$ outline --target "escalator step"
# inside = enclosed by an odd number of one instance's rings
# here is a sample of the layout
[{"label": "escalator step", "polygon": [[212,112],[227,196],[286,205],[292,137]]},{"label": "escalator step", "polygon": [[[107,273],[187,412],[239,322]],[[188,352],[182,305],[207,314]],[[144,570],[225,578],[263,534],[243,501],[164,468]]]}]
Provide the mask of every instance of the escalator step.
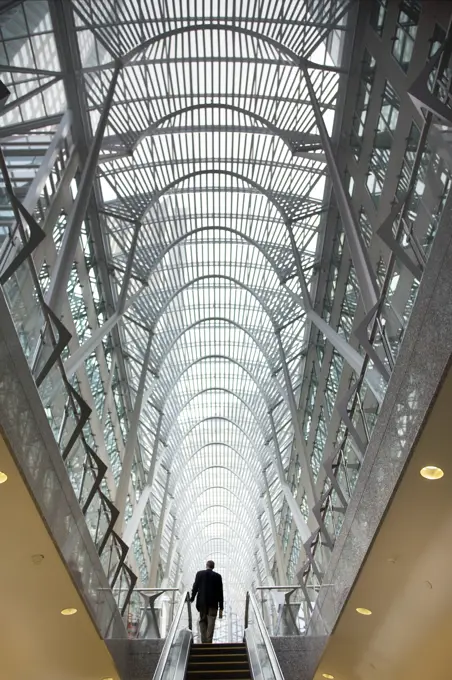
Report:
[{"label": "escalator step", "polygon": [[195,654],[212,654],[219,655],[217,654],[223,655],[223,654],[227,655],[232,654],[245,654],[247,650],[243,649],[217,649],[215,644],[209,648],[207,647],[203,647],[199,649],[196,649],[192,646],[190,653]]},{"label": "escalator step", "polygon": [[197,661],[212,661],[219,660],[244,661],[248,661],[247,654],[241,653],[236,653],[232,654],[191,654],[190,658]]},{"label": "escalator step", "polygon": [[197,643],[193,644],[194,649],[195,648],[200,647],[209,647],[209,648],[213,646],[220,648],[245,648],[247,644],[243,643]]},{"label": "escalator step", "polygon": [[236,651],[241,650],[246,650],[246,645],[242,643],[220,643],[222,644],[214,643],[196,643],[191,646],[191,651],[196,651],[205,649],[208,650],[225,651],[232,650]]},{"label": "escalator step", "polygon": [[194,646],[190,649],[190,654],[193,654],[193,656],[198,656],[211,655],[216,656],[225,654],[227,655],[246,654],[246,649],[216,649],[216,645],[212,645],[211,647],[202,647],[196,650]]},{"label": "escalator step", "polygon": [[216,670],[231,668],[233,670],[240,670],[249,668],[248,661],[246,660],[235,661],[223,660],[197,662],[190,660],[188,664],[188,670],[196,670],[194,669],[207,670],[209,669]]},{"label": "escalator step", "polygon": [[251,676],[249,666],[247,651],[245,643],[224,643],[216,644],[202,643],[192,645],[190,651],[186,675],[186,680],[250,680]]},{"label": "escalator step", "polygon": [[229,669],[219,670],[192,670],[188,669],[186,675],[187,680],[191,679],[194,680],[198,680],[201,678],[206,678],[206,680],[243,680],[251,678],[249,668],[242,670],[233,670]]}]

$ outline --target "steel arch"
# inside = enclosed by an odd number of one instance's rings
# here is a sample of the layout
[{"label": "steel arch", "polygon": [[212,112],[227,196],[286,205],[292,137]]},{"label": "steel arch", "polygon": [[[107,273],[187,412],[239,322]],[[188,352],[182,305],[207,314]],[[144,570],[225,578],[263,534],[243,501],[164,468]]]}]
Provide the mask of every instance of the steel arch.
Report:
[{"label": "steel arch", "polygon": [[141,217],[143,221],[154,204],[158,202],[162,196],[163,196],[174,187],[187,180],[196,177],[206,175],[224,175],[238,179],[248,184],[254,188],[260,193],[264,195],[274,206],[281,215],[284,224],[288,224],[291,220],[279,203],[271,194],[268,190],[258,183],[242,174],[227,170],[219,170],[212,168],[213,169],[195,171],[182,175],[168,184],[160,190],[156,191]]},{"label": "steel arch", "polygon": [[262,425],[259,418],[256,414],[253,408],[241,397],[237,393],[232,390],[220,387],[210,387],[200,390],[191,396],[182,406],[175,415],[175,420],[177,420],[182,413],[189,404],[200,395],[210,392],[223,392],[229,394],[237,399],[251,414],[254,419],[259,425],[263,431]]},{"label": "steel arch", "polygon": [[208,109],[222,109],[229,110],[246,115],[254,119],[270,130],[284,142],[292,153],[294,151],[289,141],[285,138],[282,130],[262,116],[242,107],[230,104],[220,102],[216,103],[211,103],[207,102],[202,104],[196,104],[178,109],[164,116],[157,120],[145,131],[139,137],[132,147],[133,152],[144,138],[152,134],[152,132],[166,122],[179,115],[197,110]]}]

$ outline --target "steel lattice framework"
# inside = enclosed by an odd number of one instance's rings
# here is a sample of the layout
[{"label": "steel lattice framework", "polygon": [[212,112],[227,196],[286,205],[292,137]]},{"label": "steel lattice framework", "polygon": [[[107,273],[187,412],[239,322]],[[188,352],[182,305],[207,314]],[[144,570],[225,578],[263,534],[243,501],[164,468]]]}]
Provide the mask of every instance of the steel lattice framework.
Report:
[{"label": "steel lattice framework", "polygon": [[[247,587],[299,581],[317,586],[321,581],[381,403],[426,260],[422,226],[409,200],[427,138],[411,128],[398,135],[391,158],[398,168],[386,214],[377,213],[346,180],[342,159],[334,157],[342,122],[352,39],[359,4],[345,0],[159,0],[48,0],[28,0],[0,5],[0,75],[11,94],[0,115],[2,150],[16,197],[39,220],[46,237],[32,256],[47,306],[63,319],[73,336],[64,359],[65,374],[93,411],[83,435],[109,467],[101,489],[120,511],[115,530],[132,548],[127,559],[145,585],[190,585],[194,570],[213,557],[227,585],[228,608],[240,616]],[[374,79],[375,60],[364,50],[352,105],[348,168],[359,162],[361,145],[368,144],[371,169],[362,168],[353,175],[378,206],[396,126],[429,125],[383,78]],[[439,211],[451,180],[432,142],[427,171],[436,175],[441,189],[425,198],[431,215]],[[393,54],[404,70],[404,45],[416,36],[417,2],[407,3],[409,20],[399,20]],[[13,242],[11,208],[2,200],[0,227],[4,244]],[[384,25],[387,2],[376,2],[375,31]],[[31,288],[19,312],[33,311]]]},{"label": "steel lattice framework", "polygon": [[[162,534],[151,550],[160,550],[162,565],[168,561],[172,534],[178,533],[185,584],[207,557],[213,557],[227,584],[229,604],[236,611],[253,580],[254,554],[257,549],[275,553],[277,536],[269,537],[270,515],[278,521],[282,502],[275,455],[286,469],[290,460],[294,425],[289,403],[297,401],[311,320],[306,315],[316,284],[316,263],[319,259],[328,201],[325,158],[302,65],[306,68],[330,135],[333,129],[341,68],[339,58],[347,22],[348,2],[204,2],[200,3],[98,2],[76,0],[69,4],[25,3],[22,16],[41,30],[38,8],[49,32],[43,38],[60,57],[64,69],[75,73],[75,91],[68,95],[79,153],[89,158],[89,140],[106,110],[108,114],[98,154],[97,210],[89,225],[99,259],[105,259],[110,303],[121,320],[114,328],[120,356],[113,355],[112,375],[118,365],[129,409],[139,402],[140,424],[136,437],[136,462],[126,467],[118,456],[109,457],[118,491],[116,498],[125,525],[144,510],[131,499],[133,486],[139,500],[147,476],[154,528],[148,535],[151,541],[166,511]],[[62,98],[63,81],[56,58],[27,66],[36,93],[37,88]],[[95,346],[92,335],[66,362],[68,374],[75,374]],[[44,101],[31,117],[43,119],[38,138],[46,142],[43,131],[52,130],[54,109]],[[152,557],[149,578],[154,586],[160,562]],[[18,131],[18,118],[5,114],[2,122]],[[305,501],[303,523],[316,525]],[[312,479],[308,497],[313,502],[312,472],[304,469],[303,480]],[[255,547],[262,527],[266,542]],[[266,482],[273,493],[265,503]],[[20,81],[19,66],[10,81]],[[335,39],[335,56],[331,57],[332,35]]]}]

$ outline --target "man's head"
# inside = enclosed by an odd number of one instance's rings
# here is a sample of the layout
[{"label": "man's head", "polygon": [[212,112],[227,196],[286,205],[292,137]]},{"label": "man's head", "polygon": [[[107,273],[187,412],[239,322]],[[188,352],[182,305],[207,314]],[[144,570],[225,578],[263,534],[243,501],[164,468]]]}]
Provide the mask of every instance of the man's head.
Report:
[{"label": "man's head", "polygon": [[215,566],[214,561],[210,560],[208,562],[207,560],[206,567],[208,569],[214,569]]}]

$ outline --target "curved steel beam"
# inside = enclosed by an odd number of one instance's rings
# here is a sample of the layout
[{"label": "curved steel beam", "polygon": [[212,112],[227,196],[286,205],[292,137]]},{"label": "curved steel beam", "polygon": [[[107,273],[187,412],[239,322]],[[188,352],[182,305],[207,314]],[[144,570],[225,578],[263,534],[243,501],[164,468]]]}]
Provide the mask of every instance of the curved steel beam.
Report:
[{"label": "curved steel beam", "polygon": [[[193,483],[195,479],[204,474],[209,470],[216,469],[220,469],[225,470],[232,475],[246,488],[250,491],[250,486],[245,482],[241,478],[235,471],[223,465],[211,465],[204,468],[200,471],[195,472],[193,476],[189,480],[188,482],[182,480],[181,483],[185,484],[189,487]],[[257,489],[259,490],[257,483],[256,485]],[[175,487],[177,487],[177,481]]]},{"label": "curved steel beam", "polygon": [[[224,521],[216,520],[216,521],[207,523],[203,525],[203,529],[209,527],[220,525],[227,527],[233,532],[233,536],[224,540],[233,540],[237,539],[241,544],[246,546],[248,551],[250,547],[250,536],[242,536],[239,532],[234,530]],[[194,530],[200,529],[195,524],[191,524],[187,531],[183,533],[183,537],[181,540],[181,545],[185,545],[189,539],[192,543],[191,537]],[[202,536],[198,534],[198,538],[201,540]],[[219,540],[219,536],[218,538],[214,538],[214,540]]]},{"label": "curved steel beam", "polygon": [[[230,507],[220,503],[208,506],[197,515],[197,518],[200,518],[204,514],[214,508],[220,508],[225,510],[235,516],[239,521],[243,521],[243,515]],[[251,518],[247,512],[247,516],[250,521],[250,528],[252,528],[253,522]]]},{"label": "curved steel beam", "polygon": [[187,527],[187,522],[181,523],[180,526],[183,537],[180,541],[181,548],[184,549],[188,544],[191,546],[198,541],[195,539],[202,540],[208,536],[202,536],[202,530],[206,527],[210,527],[218,525],[224,525],[231,531],[232,535],[238,539],[242,545],[245,544],[248,546],[254,542],[257,526],[247,528],[242,524],[240,525],[240,518],[237,514],[233,514],[232,517],[228,517],[232,522],[234,517],[239,525],[236,529],[231,529],[231,525],[224,521],[218,520],[206,523],[201,527],[199,522],[191,522]]},{"label": "curved steel beam", "polygon": [[[257,507],[258,503],[251,503],[251,507],[248,501],[252,499],[247,499],[245,501],[229,488],[219,484],[219,485],[212,486],[204,490],[199,494],[198,499],[199,499],[207,493],[213,491],[217,489],[221,489],[229,493],[236,498],[240,505],[245,502],[248,506],[248,508],[252,507],[253,508]],[[186,504],[186,500],[180,505],[182,509]],[[260,501],[260,498],[257,500]]]},{"label": "curved steel beam", "polygon": [[152,326],[155,331],[159,319],[166,311],[174,299],[182,292],[199,281],[210,279],[223,279],[234,283],[239,287],[247,291],[250,295],[256,299],[263,309],[270,320],[274,331],[278,330],[272,318],[271,312],[267,306],[253,290],[248,285],[241,282],[234,277],[223,274],[208,274],[196,277],[186,283],[174,292],[159,311],[156,322],[153,322]]},{"label": "curved steel beam", "polygon": [[249,411],[262,431],[262,424],[259,419],[254,410],[245,400],[232,390],[220,387],[210,387],[198,391],[196,394],[192,395],[174,415],[174,420],[176,421],[182,413],[187,406],[195,399],[199,396],[206,393],[211,392],[223,392],[229,394],[234,397],[242,403],[245,408]]},{"label": "curved steel beam", "polygon": [[[219,440],[213,440],[197,448],[194,452],[190,452],[189,456],[183,460],[183,465],[189,464],[200,452],[209,447],[214,446],[222,446],[229,449],[239,457],[240,457],[245,465],[250,469],[251,473],[255,476],[255,472],[251,466],[249,461],[236,448],[230,444],[223,442]],[[176,453],[181,454],[182,452],[182,448]],[[258,472],[259,473],[262,471],[259,467]],[[249,448],[253,451],[252,447]]]},{"label": "curved steel beam", "polygon": [[210,354],[199,358],[191,362],[181,371],[176,376],[171,386],[168,391],[160,410],[164,410],[165,406],[171,398],[171,394],[174,389],[184,374],[197,364],[212,359],[223,359],[237,366],[243,370],[257,387],[260,394],[268,410],[270,407],[269,403],[266,398],[263,390],[257,381],[251,373],[241,362],[226,355],[218,354]]},{"label": "curved steel beam", "polygon": [[[231,512],[237,520],[237,530],[233,531],[239,536],[243,536],[243,533],[247,534],[248,532],[246,528],[243,524],[241,515],[235,512]],[[224,519],[220,518],[216,518],[210,521],[206,521],[202,526],[204,528],[214,526],[217,524],[221,524],[231,529],[231,525],[227,523]],[[197,522],[192,522],[188,530],[184,535],[182,540],[186,541],[187,537],[191,535],[193,529],[197,529]],[[217,506],[210,506],[207,508],[201,513],[200,513],[199,517],[206,512],[214,507],[219,507]],[[240,529],[244,529],[246,530],[240,534]]]},{"label": "curved steel beam", "polygon": [[[157,372],[160,373],[169,356],[180,338],[195,327],[203,323],[213,321],[221,321],[229,324],[243,331],[247,335],[248,335],[257,347],[264,357],[268,365],[270,371],[273,373],[275,369],[271,365],[270,359],[264,347],[245,326],[229,318],[220,316],[208,316],[194,322],[179,332],[175,338],[166,349],[162,362],[157,366]],[[272,338],[275,336],[272,332]]]},{"label": "curved steel beam", "polygon": [[[183,435],[180,440],[180,447],[182,449],[183,443],[192,432],[198,427],[205,422],[217,420],[222,420],[237,428],[243,435],[250,444],[252,449],[256,451],[257,456],[263,464],[264,457],[261,455],[259,455],[259,451],[256,447],[254,443],[240,425],[231,419],[224,416],[208,416],[203,418],[198,421],[187,430]],[[174,456],[178,451],[173,451]],[[168,441],[168,449],[171,445]]]},{"label": "curved steel beam", "polygon": [[210,175],[224,175],[236,178],[248,184],[264,195],[274,206],[280,214],[285,224],[290,223],[290,218],[279,204],[279,203],[271,194],[268,190],[258,183],[242,174],[233,171],[210,168],[210,169],[193,171],[177,178],[155,193],[141,216],[140,220],[143,221],[155,203],[157,203],[163,195],[182,182],[188,179],[209,174]]},{"label": "curved steel beam", "polygon": [[[234,544],[231,539],[218,536],[220,537],[213,537],[203,541],[200,545],[205,546],[215,541],[222,542],[234,548]],[[253,545],[251,541],[250,544],[246,547],[253,552],[254,552]],[[235,560],[231,560],[231,554],[229,554],[229,558],[233,565],[234,561]],[[202,540],[201,536],[200,539]]]},{"label": "curved steel beam", "polygon": [[[215,537],[205,537],[199,536],[196,545],[198,546],[198,550],[203,548],[216,540],[220,545],[223,544],[229,546],[228,559],[230,571],[235,571],[237,575],[243,573],[243,569],[246,568],[247,562],[246,558],[248,551],[254,552],[253,547],[253,541],[249,541],[246,545],[246,548],[244,552],[240,551],[238,555],[233,556],[235,552],[234,548],[237,549],[237,545],[232,538],[226,538],[221,536]],[[239,562],[243,563],[240,565],[237,563]]]},{"label": "curved steel beam", "polygon": [[[242,460],[247,469],[251,472],[252,478],[255,480],[259,478],[259,475],[263,472],[260,469],[256,478],[256,472],[251,466],[249,461],[239,453],[235,448],[230,445],[225,444],[221,442],[218,442],[217,445],[221,445],[231,449],[235,454],[239,456]],[[190,455],[188,459],[183,463],[186,464],[194,458],[199,455],[199,453],[208,447],[215,444],[211,442],[198,448],[197,451]],[[259,486],[256,481],[256,485],[259,491]],[[190,511],[188,511],[188,515],[190,516]],[[180,449],[177,453],[181,453]],[[218,467],[216,466],[209,466],[212,467]]]},{"label": "curved steel beam", "polygon": [[[135,47],[120,58],[121,65],[126,67],[132,65],[131,61],[136,55],[162,40],[165,40],[174,36],[188,32],[209,30],[228,31],[244,35],[269,44],[282,54],[288,57],[296,66],[300,67],[303,65],[308,68],[327,70],[338,73],[344,72],[342,68],[317,64],[301,57],[295,52],[285,45],[274,39],[252,30],[236,25],[232,26],[227,24],[207,23],[191,25],[169,30],[152,37]],[[118,62],[112,61],[113,66]]]},{"label": "curved steel beam", "polygon": [[[188,499],[190,504],[193,504],[193,494],[199,495],[199,490],[191,489],[190,486],[194,481],[208,470],[220,468],[227,471],[237,479],[243,487],[243,491],[246,498],[253,497],[257,488],[259,499],[260,497],[260,491],[256,482],[256,488],[256,489],[252,489],[250,485],[246,484],[240,477],[240,476],[230,469],[225,466],[210,466],[194,474],[190,481],[186,483],[187,487],[185,493],[181,494],[181,507],[185,507]],[[187,514],[187,510],[183,514],[184,518],[188,519]],[[184,526],[184,521],[182,521],[180,526]],[[243,503],[243,496],[241,499],[241,503]],[[205,489],[212,488],[206,486]]]},{"label": "curved steel beam", "polygon": [[187,459],[186,458],[185,463],[187,463],[199,453],[204,449],[213,446],[223,446],[230,449],[244,461],[244,463],[248,465],[248,462],[244,456],[240,452],[240,451],[230,444],[226,442],[222,441],[218,439],[219,440],[212,440],[198,447],[195,451],[191,452]]},{"label": "curved steel beam", "polygon": [[293,154],[294,150],[289,140],[284,137],[284,132],[273,123],[262,116],[245,108],[230,104],[220,102],[216,103],[206,103],[200,104],[196,104],[181,108],[166,115],[157,120],[145,131],[139,137],[132,147],[132,151],[135,151],[144,138],[152,134],[155,130],[166,122],[179,115],[197,110],[214,109],[222,109],[234,111],[250,117],[259,122],[265,127],[269,129],[275,136],[279,136]]},{"label": "curved steel beam", "polygon": [[[250,442],[253,449],[255,448],[254,444],[253,444],[248,435],[239,424],[227,417],[223,416],[216,415],[214,416],[207,416],[201,419],[191,426],[183,436],[180,441],[184,440],[201,424],[205,422],[219,420],[226,421],[231,425],[237,428],[246,438]],[[169,444],[166,445],[169,447]]]},{"label": "curved steel beam", "polygon": [[[207,226],[193,229],[180,236],[166,246],[159,255],[149,270],[148,280],[157,269],[159,265],[167,254],[175,247],[184,240],[193,235],[202,232],[215,230],[227,232],[238,236],[251,245],[257,248],[263,256],[270,264],[281,284],[281,277],[278,271],[278,266],[272,257],[268,255],[263,247],[255,240],[238,230],[230,227],[220,226]],[[289,249],[292,254],[291,246]]]},{"label": "curved steel beam", "polygon": [[[200,520],[202,516],[216,508],[221,508],[227,510],[230,515],[237,521],[245,531],[241,532],[250,535],[250,542],[253,543],[257,528],[257,524],[253,523],[250,512],[247,508],[242,505],[240,508],[241,512],[240,513],[222,504],[208,506],[200,513],[196,517],[194,522],[189,514],[184,516],[190,523],[190,528],[188,532],[181,532],[183,537],[181,540],[181,545],[185,545],[191,533],[192,528],[196,527],[196,520]],[[243,524],[244,516],[243,510],[245,510],[245,516],[249,521],[248,525]],[[205,526],[210,526],[217,522],[207,522]],[[183,527],[185,523],[181,523],[180,527]],[[238,537],[242,534],[238,533]]]},{"label": "curved steel beam", "polygon": [[225,416],[208,416],[196,422],[196,424],[188,429],[186,434],[181,432],[181,437],[175,442],[175,446],[169,442],[167,446],[169,455],[165,456],[166,461],[169,457],[170,459],[168,466],[172,466],[174,458],[180,453],[184,446],[184,443],[188,436],[190,436],[194,428],[207,421],[212,420],[221,420],[226,422],[230,425],[235,426],[241,433],[248,443],[250,447],[254,452],[257,460],[261,462],[262,468],[264,467],[265,454],[267,450],[264,448],[259,448],[259,444],[254,443],[253,438],[235,421]]}]

